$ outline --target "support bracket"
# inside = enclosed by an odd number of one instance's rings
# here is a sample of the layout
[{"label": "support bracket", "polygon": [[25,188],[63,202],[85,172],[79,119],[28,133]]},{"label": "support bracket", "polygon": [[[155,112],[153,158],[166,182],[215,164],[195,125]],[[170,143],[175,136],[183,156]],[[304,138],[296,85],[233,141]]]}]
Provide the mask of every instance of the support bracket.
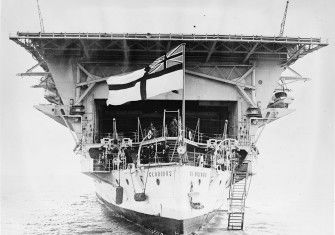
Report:
[{"label": "support bracket", "polygon": [[[216,81],[233,85],[238,86],[240,86],[249,89],[255,89],[255,87],[253,86],[241,83],[240,83],[236,81],[226,79],[213,76],[197,72],[195,72],[190,70],[186,70],[186,73],[192,75]],[[244,75],[241,77],[242,78]]]},{"label": "support bracket", "polygon": [[254,103],[247,93],[246,93],[242,87],[238,86],[236,86],[239,92],[242,96],[253,108],[257,108],[256,104]]},{"label": "support bracket", "polygon": [[242,63],[244,64],[254,52],[256,49],[259,43],[258,41],[257,44],[256,42],[250,51],[249,51],[245,58],[244,58]]}]

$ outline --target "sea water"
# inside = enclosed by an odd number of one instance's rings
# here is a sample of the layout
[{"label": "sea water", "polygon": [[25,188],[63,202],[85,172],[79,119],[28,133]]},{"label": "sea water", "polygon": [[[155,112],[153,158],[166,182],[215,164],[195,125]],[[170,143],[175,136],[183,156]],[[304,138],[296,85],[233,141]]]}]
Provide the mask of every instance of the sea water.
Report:
[{"label": "sea water", "polygon": [[[1,195],[1,234],[100,234],[152,234],[148,231],[120,217],[114,212],[109,210],[97,200],[91,179],[84,175],[78,174],[66,175],[14,176],[3,177]],[[227,218],[225,212],[220,212],[205,226],[199,230],[197,234],[209,234],[213,235],[226,234],[246,235],[271,234],[331,234],[329,229],[322,229],[318,224],[317,217],[322,215],[315,214],[317,204],[301,205],[296,201],[272,204],[273,200],[269,195],[259,198],[253,199],[251,190],[251,198],[246,209],[244,231],[227,231]]]}]

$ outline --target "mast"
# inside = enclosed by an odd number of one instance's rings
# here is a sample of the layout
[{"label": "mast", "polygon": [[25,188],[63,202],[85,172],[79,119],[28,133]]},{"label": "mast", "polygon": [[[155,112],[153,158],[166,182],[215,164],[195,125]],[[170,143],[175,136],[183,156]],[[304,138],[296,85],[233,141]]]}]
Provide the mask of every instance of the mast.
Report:
[{"label": "mast", "polygon": [[45,31],[44,28],[44,24],[41,11],[40,8],[39,2],[40,1],[36,0],[37,4],[37,8],[39,17],[40,28],[42,33],[46,32]]},{"label": "mast", "polygon": [[182,126],[183,136],[182,134],[183,145],[185,144],[186,128],[186,124],[185,119],[186,121],[185,115],[186,117],[185,106],[185,86],[186,82],[185,77],[185,47],[186,43],[184,43],[182,44],[183,52],[183,84],[183,88],[182,105]]},{"label": "mast", "polygon": [[287,0],[286,5],[284,12],[283,18],[281,23],[279,36],[282,37],[284,32],[286,19],[288,9],[289,1],[288,2]]}]

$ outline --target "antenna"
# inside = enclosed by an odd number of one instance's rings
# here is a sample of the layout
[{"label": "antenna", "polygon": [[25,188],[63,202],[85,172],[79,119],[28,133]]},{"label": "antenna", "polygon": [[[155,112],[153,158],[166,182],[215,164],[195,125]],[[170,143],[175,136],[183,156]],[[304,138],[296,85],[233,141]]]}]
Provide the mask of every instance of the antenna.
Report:
[{"label": "antenna", "polygon": [[283,18],[281,23],[279,36],[283,36],[285,25],[287,13],[289,1],[288,2],[287,0],[286,5]]},{"label": "antenna", "polygon": [[36,0],[37,4],[38,13],[39,17],[39,21],[42,34],[43,33],[45,32],[44,28],[44,24],[40,8],[39,4],[39,0]]}]

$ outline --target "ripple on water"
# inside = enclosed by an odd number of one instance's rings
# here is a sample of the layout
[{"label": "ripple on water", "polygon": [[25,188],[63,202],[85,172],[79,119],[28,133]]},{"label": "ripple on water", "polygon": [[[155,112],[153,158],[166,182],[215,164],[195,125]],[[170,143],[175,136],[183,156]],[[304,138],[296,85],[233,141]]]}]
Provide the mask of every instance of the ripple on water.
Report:
[{"label": "ripple on water", "polygon": [[[3,209],[1,212],[2,216],[1,227],[1,234],[88,234],[125,234],[129,235],[152,234],[147,230],[128,221],[111,211],[98,201],[92,188],[86,188],[85,184],[83,188],[71,187],[71,190],[54,190],[54,183],[44,184],[43,192],[20,191],[2,195]],[[226,213],[221,212],[216,216],[205,226],[196,233],[199,235],[220,235],[224,234],[235,235],[284,234],[285,225],[275,220],[272,215],[261,212],[258,208],[248,207],[246,214],[245,232],[241,231],[227,231],[227,220]]]}]

